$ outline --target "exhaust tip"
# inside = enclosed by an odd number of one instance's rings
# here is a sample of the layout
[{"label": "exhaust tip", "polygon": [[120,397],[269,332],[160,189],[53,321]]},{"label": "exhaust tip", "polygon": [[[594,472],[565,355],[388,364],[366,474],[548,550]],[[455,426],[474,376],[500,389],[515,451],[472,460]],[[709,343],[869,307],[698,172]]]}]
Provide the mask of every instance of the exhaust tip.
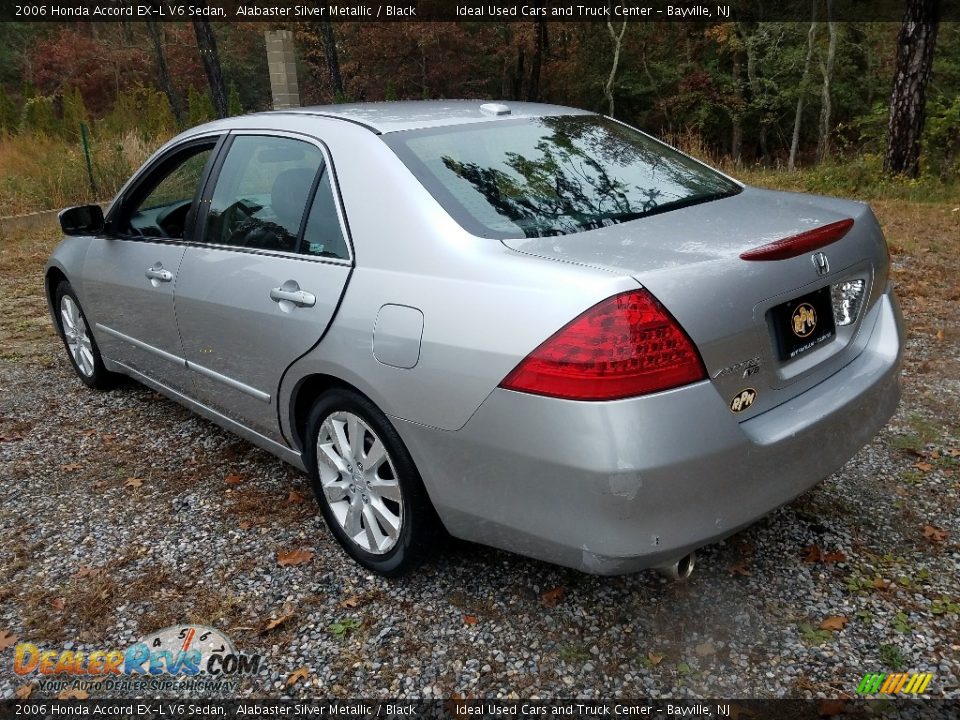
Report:
[{"label": "exhaust tip", "polygon": [[695,553],[692,552],[669,565],[660,566],[656,568],[657,572],[662,576],[672,581],[684,580],[689,578],[692,574],[695,566]]}]

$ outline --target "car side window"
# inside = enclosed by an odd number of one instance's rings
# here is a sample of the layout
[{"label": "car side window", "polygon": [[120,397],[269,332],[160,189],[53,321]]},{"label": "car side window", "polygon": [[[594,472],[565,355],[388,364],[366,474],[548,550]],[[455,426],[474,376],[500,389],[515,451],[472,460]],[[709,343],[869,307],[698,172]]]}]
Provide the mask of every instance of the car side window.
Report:
[{"label": "car side window", "polygon": [[321,175],[309,213],[305,230],[301,251],[306,254],[315,256],[348,259],[349,255],[336,207],[331,184],[329,168],[325,165],[321,170]]},{"label": "car side window", "polygon": [[215,146],[215,140],[207,144],[195,145],[163,162],[158,170],[139,188],[120,230],[121,234],[137,236],[183,239],[188,214],[203,176],[205,167]]},{"label": "car side window", "polygon": [[323,155],[317,147],[306,142],[288,138],[252,135],[235,137],[220,171],[207,216],[205,241],[209,243],[270,250],[295,251],[309,195],[318,172],[323,164]]}]

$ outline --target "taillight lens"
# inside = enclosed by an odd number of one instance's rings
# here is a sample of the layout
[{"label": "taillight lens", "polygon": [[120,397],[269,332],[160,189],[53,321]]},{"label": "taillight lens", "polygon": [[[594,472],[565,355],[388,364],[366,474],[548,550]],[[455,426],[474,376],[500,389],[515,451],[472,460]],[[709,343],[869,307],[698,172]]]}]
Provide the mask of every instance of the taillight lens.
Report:
[{"label": "taillight lens", "polygon": [[604,300],[579,316],[544,342],[522,361],[499,385],[504,389],[574,400],[613,400],[661,391],[705,379],[706,375],[700,355],[690,339],[666,309],[645,289],[620,294]]},{"label": "taillight lens", "polygon": [[796,235],[781,239],[741,253],[740,258],[751,261],[768,261],[788,259],[820,248],[837,241],[847,234],[854,224],[853,219],[844,219]]}]

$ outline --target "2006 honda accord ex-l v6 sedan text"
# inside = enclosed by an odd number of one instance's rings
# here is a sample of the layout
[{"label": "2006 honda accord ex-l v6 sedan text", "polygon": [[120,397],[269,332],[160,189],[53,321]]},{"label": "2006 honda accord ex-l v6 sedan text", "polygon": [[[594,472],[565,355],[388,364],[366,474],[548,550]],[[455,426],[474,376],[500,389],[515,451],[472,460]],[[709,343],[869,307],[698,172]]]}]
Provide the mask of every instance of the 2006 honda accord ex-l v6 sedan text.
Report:
[{"label": "2006 honda accord ex-l v6 sedan text", "polygon": [[357,563],[386,576],[414,567],[446,533],[593,573],[616,574],[653,566],[675,575],[689,574],[695,548],[729,535],[807,490],[850,459],[890,418],[899,400],[904,324],[888,279],[889,255],[877,220],[865,203],[750,188],[618,121],[585,111],[542,104],[440,101],[342,105],[285,110],[215,121],[181,134],[159,150],[123,188],[104,215],[98,205],[70,208],[59,216],[66,236],[46,266],[46,290],[52,315],[78,376],[90,387],[105,388],[117,373],[129,375],[307,472],[330,531]]}]

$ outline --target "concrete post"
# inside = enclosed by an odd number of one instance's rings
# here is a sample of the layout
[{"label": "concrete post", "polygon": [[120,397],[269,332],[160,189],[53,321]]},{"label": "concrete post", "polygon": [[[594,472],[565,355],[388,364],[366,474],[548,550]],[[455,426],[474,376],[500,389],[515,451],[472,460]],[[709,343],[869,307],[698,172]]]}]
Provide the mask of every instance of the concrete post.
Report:
[{"label": "concrete post", "polygon": [[293,34],[290,30],[265,31],[265,36],[272,95],[274,109],[280,109],[300,106],[300,102],[297,75],[295,49]]}]

